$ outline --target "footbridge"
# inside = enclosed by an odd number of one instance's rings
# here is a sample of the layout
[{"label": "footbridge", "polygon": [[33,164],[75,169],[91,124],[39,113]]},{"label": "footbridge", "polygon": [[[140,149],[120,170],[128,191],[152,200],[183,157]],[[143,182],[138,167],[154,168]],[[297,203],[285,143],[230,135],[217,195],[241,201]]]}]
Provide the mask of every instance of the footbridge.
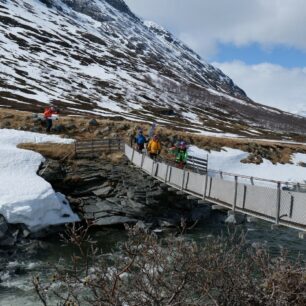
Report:
[{"label": "footbridge", "polygon": [[125,154],[132,164],[154,178],[169,186],[174,191],[176,190],[183,194],[187,194],[191,198],[198,199],[199,203],[206,204],[210,203],[229,210],[234,213],[237,212],[268,221],[276,225],[281,225],[306,232],[306,195],[305,186],[297,185],[291,185],[287,182],[283,182],[236,175],[208,169],[208,171],[199,171],[187,169],[180,169],[165,162],[155,161],[144,154],[139,153],[125,143],[124,150]]}]

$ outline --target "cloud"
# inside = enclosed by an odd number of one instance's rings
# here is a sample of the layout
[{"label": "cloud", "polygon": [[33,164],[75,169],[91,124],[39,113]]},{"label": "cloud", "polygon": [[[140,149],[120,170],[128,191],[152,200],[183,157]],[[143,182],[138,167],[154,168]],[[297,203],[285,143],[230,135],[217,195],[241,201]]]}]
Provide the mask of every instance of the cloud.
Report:
[{"label": "cloud", "polygon": [[202,55],[204,59],[214,54],[219,43],[231,43],[237,46],[245,46],[256,42],[264,48],[273,48],[273,46],[282,45],[296,48],[306,52],[306,41],[305,37],[306,19],[306,0],[253,0],[249,1],[243,0],[132,0],[126,0],[126,2],[135,13],[145,19],[151,19],[162,25],[171,31]]},{"label": "cloud", "polygon": [[232,79],[238,86],[244,89],[249,97],[255,101],[260,103],[279,108],[283,110],[298,114],[302,114],[306,116],[306,68],[296,68],[288,69],[281,66],[268,63],[264,63],[256,65],[247,65],[240,61],[232,61],[234,62],[218,63],[211,63],[215,66],[219,68]]},{"label": "cloud", "polygon": [[[162,25],[200,54],[206,61],[216,55],[221,44],[230,44],[239,47],[255,44],[266,50],[271,50],[283,46],[306,52],[305,30],[306,26],[306,0],[300,0],[188,0],[125,0],[132,10],[144,19],[152,20]],[[245,91],[254,101],[296,113],[304,112],[306,117],[306,68],[300,68],[288,69],[281,66],[265,63],[250,66],[242,62],[235,61],[224,63],[212,63],[217,66],[226,74],[233,79],[235,83]]]}]

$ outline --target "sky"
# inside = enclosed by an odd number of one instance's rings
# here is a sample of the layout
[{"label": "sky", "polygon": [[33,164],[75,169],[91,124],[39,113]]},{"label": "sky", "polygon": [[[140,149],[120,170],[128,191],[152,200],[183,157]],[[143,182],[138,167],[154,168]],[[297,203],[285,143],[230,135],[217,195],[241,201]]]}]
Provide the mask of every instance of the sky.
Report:
[{"label": "sky", "polygon": [[163,26],[199,54],[203,60],[210,63],[219,68],[226,74],[255,101],[261,103],[306,116],[306,0],[125,0],[133,12],[144,20],[151,20]]}]

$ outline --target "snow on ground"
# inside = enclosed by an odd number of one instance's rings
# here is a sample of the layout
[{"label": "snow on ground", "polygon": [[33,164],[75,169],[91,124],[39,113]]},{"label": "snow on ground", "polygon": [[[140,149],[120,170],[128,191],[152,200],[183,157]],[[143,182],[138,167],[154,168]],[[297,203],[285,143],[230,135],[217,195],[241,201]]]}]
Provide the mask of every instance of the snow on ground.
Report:
[{"label": "snow on ground", "polygon": [[[241,163],[240,161],[248,156],[248,153],[240,150],[225,147],[224,150],[219,152],[215,151],[209,152],[192,145],[188,150],[189,155],[206,158],[208,153],[208,168],[211,170],[221,171],[238,175],[243,175],[252,177],[285,182],[300,183],[306,183],[306,168],[298,165],[301,162],[306,162],[306,154],[296,153],[298,154],[293,154],[292,163],[294,164],[272,164],[269,160],[263,159],[263,163],[259,165]],[[262,185],[263,183],[255,180],[253,183]],[[215,171],[209,171],[209,175],[214,175]]]},{"label": "snow on ground", "polygon": [[55,192],[50,184],[36,174],[40,165],[44,160],[43,156],[38,153],[31,151],[17,148],[16,146],[21,143],[41,143],[45,142],[58,143],[71,143],[73,140],[63,139],[58,136],[41,134],[14,130],[0,129],[0,214],[4,216],[8,223],[24,223],[32,231],[36,231],[51,225],[60,224],[79,221],[78,216],[73,213],[68,203],[62,194]]}]

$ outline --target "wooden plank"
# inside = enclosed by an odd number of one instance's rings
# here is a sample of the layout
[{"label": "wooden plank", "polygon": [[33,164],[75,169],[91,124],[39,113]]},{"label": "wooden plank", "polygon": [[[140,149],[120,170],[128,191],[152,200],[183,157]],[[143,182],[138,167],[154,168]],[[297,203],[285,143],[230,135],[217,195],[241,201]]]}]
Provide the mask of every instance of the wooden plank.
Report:
[{"label": "wooden plank", "polygon": [[[77,142],[77,147],[88,147],[93,145],[94,146],[109,146],[109,144],[107,143],[100,143],[92,142],[94,143],[79,144]],[[114,146],[118,146],[115,144],[111,145]]]},{"label": "wooden plank", "polygon": [[207,162],[207,159],[203,158],[199,158],[191,156],[188,156],[187,159],[189,160],[193,160],[199,162],[203,162],[203,161]]},{"label": "wooden plank", "polygon": [[121,140],[111,139],[95,140],[94,139],[92,140],[76,141],[77,144],[90,144],[94,143],[103,144],[107,144],[107,145],[109,144],[118,145],[118,142],[122,143],[122,141]]},{"label": "wooden plank", "polygon": [[194,162],[191,160],[187,160],[187,163],[190,164],[199,165],[203,165],[207,166],[207,162]]},{"label": "wooden plank", "polygon": [[107,148],[111,148],[109,147],[113,148],[118,149],[118,146],[116,145],[110,145],[112,146],[99,144],[94,144],[92,145],[88,145],[84,146],[86,145],[76,146],[76,148],[84,149],[83,148]]}]

